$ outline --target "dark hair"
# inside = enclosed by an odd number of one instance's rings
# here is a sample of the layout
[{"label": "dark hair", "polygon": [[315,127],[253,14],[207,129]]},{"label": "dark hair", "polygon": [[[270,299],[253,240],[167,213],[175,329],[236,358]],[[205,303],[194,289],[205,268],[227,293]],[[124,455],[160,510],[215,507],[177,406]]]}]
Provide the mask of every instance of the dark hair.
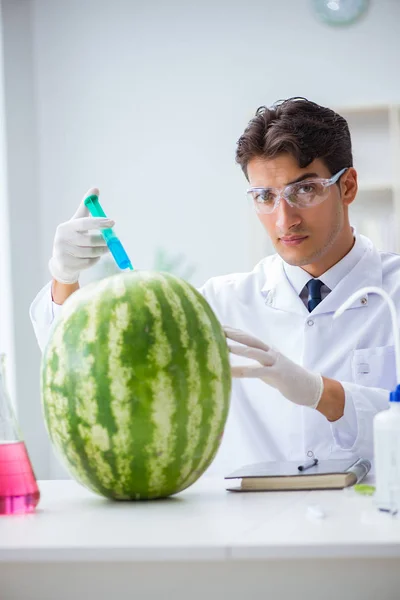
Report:
[{"label": "dark hair", "polygon": [[250,160],[256,157],[272,158],[283,153],[289,153],[295,158],[302,169],[316,159],[322,159],[332,175],[345,167],[351,167],[353,163],[350,132],[347,122],[344,118],[330,109],[321,106],[304,98],[295,97],[278,101],[270,108],[263,106],[259,107],[237,143],[236,158],[247,178],[247,165]]}]

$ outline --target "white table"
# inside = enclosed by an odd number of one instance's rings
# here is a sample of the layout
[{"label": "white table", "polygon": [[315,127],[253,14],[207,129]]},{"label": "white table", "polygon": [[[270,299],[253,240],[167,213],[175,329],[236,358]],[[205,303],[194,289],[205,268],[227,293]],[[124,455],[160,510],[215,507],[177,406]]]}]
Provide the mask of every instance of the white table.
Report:
[{"label": "white table", "polygon": [[[42,497],[37,512],[30,516],[0,517],[0,600],[111,600],[130,598],[141,600],[156,598],[197,600],[271,598],[305,600],[400,599],[400,518],[376,511],[372,498],[359,496],[353,490],[312,492],[232,493],[225,492],[223,479],[202,478],[185,492],[166,500],[137,503],[113,503],[91,493],[72,481],[39,481]],[[308,507],[317,504],[325,511],[326,517],[322,519],[309,516]]]}]

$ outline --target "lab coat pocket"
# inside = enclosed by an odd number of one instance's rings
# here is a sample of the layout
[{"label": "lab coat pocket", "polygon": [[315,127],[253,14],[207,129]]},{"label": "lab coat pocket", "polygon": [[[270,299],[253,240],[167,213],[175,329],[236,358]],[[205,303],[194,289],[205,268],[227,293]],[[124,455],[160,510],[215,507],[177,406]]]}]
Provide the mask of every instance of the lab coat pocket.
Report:
[{"label": "lab coat pocket", "polygon": [[395,351],[394,346],[384,346],[375,348],[359,349],[354,351],[352,363],[352,372],[354,382],[360,385],[382,388],[391,390],[395,388],[397,384],[396,375]]}]

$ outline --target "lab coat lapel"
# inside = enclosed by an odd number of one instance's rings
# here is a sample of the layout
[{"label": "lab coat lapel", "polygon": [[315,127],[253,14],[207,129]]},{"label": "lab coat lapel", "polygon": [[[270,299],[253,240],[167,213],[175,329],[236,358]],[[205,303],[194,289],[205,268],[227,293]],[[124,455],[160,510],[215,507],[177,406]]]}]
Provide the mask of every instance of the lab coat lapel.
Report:
[{"label": "lab coat lapel", "polygon": [[[366,286],[373,286],[382,287],[382,266],[380,256],[378,252],[370,242],[363,256],[355,266],[314,310],[312,315],[334,312],[355,292]],[[350,308],[364,308],[368,306],[368,295],[355,301]]]},{"label": "lab coat lapel", "polygon": [[275,261],[272,264],[272,269],[268,270],[266,283],[262,289],[262,292],[265,298],[266,305],[279,310],[302,315],[308,315],[308,311],[303,302],[292,286],[288,279],[284,270],[283,262],[281,258],[277,256]]}]

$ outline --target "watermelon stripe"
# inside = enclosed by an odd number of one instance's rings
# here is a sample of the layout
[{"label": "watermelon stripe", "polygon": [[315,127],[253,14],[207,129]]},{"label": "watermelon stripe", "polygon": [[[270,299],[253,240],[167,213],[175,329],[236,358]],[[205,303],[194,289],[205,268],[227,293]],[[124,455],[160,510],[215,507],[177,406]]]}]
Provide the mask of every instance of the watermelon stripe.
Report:
[{"label": "watermelon stripe", "polygon": [[146,451],[149,458],[148,465],[149,470],[148,479],[148,493],[150,497],[155,494],[157,489],[166,487],[168,482],[166,470],[175,456],[175,445],[177,436],[173,418],[177,409],[175,395],[174,374],[168,371],[173,357],[173,350],[166,331],[166,324],[158,297],[159,293],[158,285],[155,290],[148,288],[143,281],[142,286],[145,301],[153,318],[153,333],[155,341],[149,352],[147,359],[153,366],[155,373],[150,386],[151,390],[151,403],[149,407],[154,431],[154,435],[146,446]]},{"label": "watermelon stripe", "polygon": [[110,386],[111,410],[116,426],[116,430],[112,437],[113,452],[116,458],[116,469],[118,476],[114,484],[115,493],[120,497],[124,497],[124,491],[129,483],[131,475],[132,446],[130,432],[126,425],[131,419],[131,396],[129,386],[130,369],[122,362],[124,333],[130,322],[130,312],[128,303],[124,302],[115,305],[111,315],[109,326],[108,363]]},{"label": "watermelon stripe", "polygon": [[68,396],[65,393],[65,380],[67,379],[68,363],[66,354],[57,353],[57,349],[63,342],[66,326],[65,322],[61,322],[55,327],[51,345],[47,347],[45,366],[42,373],[42,390],[47,399],[44,405],[47,429],[54,445],[56,453],[60,459],[70,470],[78,480],[85,485],[89,484],[98,492],[99,488],[88,478],[82,460],[81,454],[76,450],[72,435]]},{"label": "watermelon stripe", "polygon": [[[105,280],[101,286],[107,300],[102,296],[97,295],[87,302],[87,307],[91,315],[90,322],[92,330],[85,343],[78,349],[81,355],[87,354],[86,363],[91,365],[89,372],[85,369],[83,373],[79,372],[81,385],[82,386],[91,384],[87,394],[88,402],[92,397],[96,403],[96,419],[94,423],[89,414],[85,417],[84,413],[77,414],[78,406],[81,411],[82,403],[76,407],[76,417],[85,419],[86,435],[92,436],[97,453],[101,453],[101,463],[107,463],[113,475],[117,472],[117,458],[112,447],[112,439],[117,429],[110,400],[111,396],[111,384],[112,380],[109,375],[109,352],[105,351],[108,347],[110,331],[109,320],[100,318],[104,311],[111,311],[115,301],[109,297],[110,288]],[[97,348],[103,348],[104,352],[98,352]],[[90,414],[94,414],[93,409]],[[81,340],[85,342],[85,338]]]},{"label": "watermelon stripe", "polygon": [[[163,330],[167,336],[173,352],[171,357],[172,361],[168,366],[168,374],[171,380],[173,400],[176,406],[175,427],[175,443],[167,469],[165,473],[168,479],[169,485],[173,484],[174,490],[181,476],[182,463],[191,444],[189,424],[195,413],[201,411],[198,395],[199,387],[198,374],[195,368],[195,355],[194,344],[188,334],[187,315],[184,311],[179,296],[174,292],[171,280],[161,274],[153,276],[158,285],[157,294],[162,313],[161,320]],[[194,394],[197,388],[197,395]]]},{"label": "watermelon stripe", "polygon": [[[229,369],[229,361],[227,357],[225,337],[220,326],[211,310],[206,303],[205,299],[193,288],[187,285],[181,286],[181,295],[186,297],[197,312],[198,324],[198,330],[202,332],[205,342],[204,354],[198,364],[201,365],[206,356],[205,367],[209,373],[200,377],[206,398],[215,400],[210,407],[210,411],[206,411],[207,422],[201,425],[201,429],[207,431],[206,442],[198,450],[200,458],[187,479],[181,483],[180,489],[184,489],[192,484],[211,461],[215,454],[222,436],[222,431],[227,415],[227,407],[224,401],[225,396],[222,382],[224,370]],[[216,342],[219,337],[223,342],[217,346]],[[223,355],[226,361],[221,360]]]},{"label": "watermelon stripe", "polygon": [[[121,435],[128,435],[130,439],[130,482],[134,481],[135,498],[140,499],[148,496],[149,465],[149,457],[146,447],[149,441],[154,439],[155,431],[153,422],[149,417],[150,400],[152,396],[151,383],[155,373],[148,355],[149,346],[154,346],[155,340],[153,328],[154,318],[151,314],[148,304],[144,302],[143,292],[139,284],[142,278],[138,278],[138,285],[123,297],[123,301],[129,301],[130,308],[130,323],[124,332],[119,363],[129,369],[129,375],[124,380],[130,391],[130,419],[127,424],[122,418],[119,422],[118,430]],[[133,489],[133,483],[126,489]],[[140,310],[136,310],[136,306],[140,307]]]},{"label": "watermelon stripe", "polygon": [[[103,452],[109,443],[107,430],[98,423],[97,384],[95,374],[95,360],[93,354],[93,349],[98,342],[97,336],[98,308],[96,298],[85,304],[85,310],[73,314],[68,321],[64,337],[68,346],[75,350],[69,354],[70,361],[69,370],[71,374],[65,385],[70,390],[69,399],[70,436],[75,443],[75,450],[80,454],[82,468],[91,472],[95,486],[106,493],[113,479],[113,474],[109,462],[105,460]],[[91,352],[83,362],[79,357],[85,354],[85,347]]]},{"label": "watermelon stripe", "polygon": [[[162,287],[165,297],[165,302],[172,308],[172,315],[173,333],[175,337],[179,334],[181,345],[180,351],[185,361],[183,366],[186,382],[186,388],[183,394],[183,400],[180,414],[183,432],[176,451],[177,486],[181,487],[181,481],[187,477],[192,468],[195,452],[202,435],[206,436],[207,432],[200,429],[203,411],[200,393],[201,388],[197,358],[199,337],[195,335],[195,330],[190,336],[190,323],[194,323],[193,307],[189,306],[183,307],[181,288],[178,279],[162,277]],[[182,413],[185,408],[185,414]]]}]

